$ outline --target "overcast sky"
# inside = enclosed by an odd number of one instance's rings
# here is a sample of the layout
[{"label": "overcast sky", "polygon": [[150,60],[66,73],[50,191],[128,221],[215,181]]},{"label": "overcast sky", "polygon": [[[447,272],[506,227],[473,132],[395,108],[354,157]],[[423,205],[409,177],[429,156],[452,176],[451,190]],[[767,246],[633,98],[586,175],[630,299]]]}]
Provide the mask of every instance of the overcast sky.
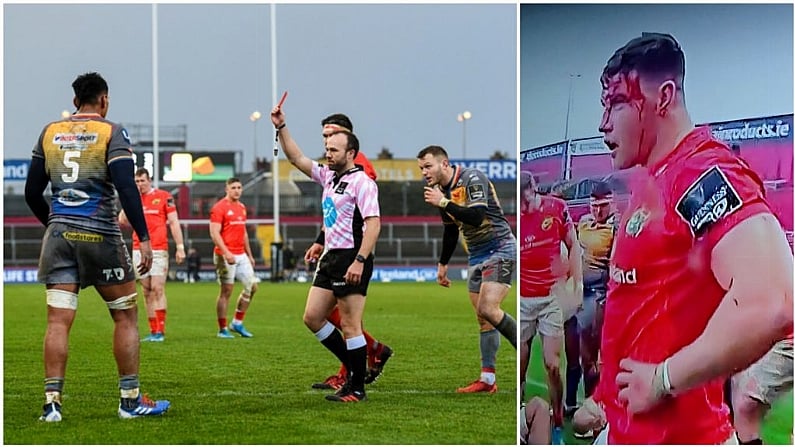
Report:
[{"label": "overcast sky", "polygon": [[793,113],[793,4],[771,5],[710,4],[704,5],[626,5],[521,5],[521,60],[520,147],[526,149],[564,140],[567,105],[570,86],[569,73],[580,74],[573,82],[569,129],[569,138],[597,136],[601,114],[599,78],[606,62],[616,50],[645,31],[671,33],[684,49],[686,62],[685,91],[690,117],[697,123]]},{"label": "overcast sky", "polygon": [[[443,145],[454,158],[462,154],[463,126],[455,117],[467,109],[473,116],[466,124],[466,157],[486,159],[496,150],[516,154],[516,111],[516,5],[281,5],[277,5],[278,91],[290,91],[283,111],[299,144],[311,156],[321,155],[320,120],[331,113],[344,112],[351,117],[365,152],[374,156],[386,145],[398,158],[412,158],[429,143]],[[4,101],[3,146],[4,158],[27,158],[45,123],[59,119],[62,110],[73,111],[71,83],[80,72],[98,71],[109,81],[111,102],[109,119],[126,124],[152,122],[152,5],[10,5],[3,5],[3,95]],[[251,169],[254,128],[248,117],[256,109],[265,114],[257,125],[259,155],[270,154],[273,146],[269,113],[271,106],[270,6],[266,5],[158,5],[159,109],[161,125],[187,125],[189,150],[244,150],[246,171]]]}]

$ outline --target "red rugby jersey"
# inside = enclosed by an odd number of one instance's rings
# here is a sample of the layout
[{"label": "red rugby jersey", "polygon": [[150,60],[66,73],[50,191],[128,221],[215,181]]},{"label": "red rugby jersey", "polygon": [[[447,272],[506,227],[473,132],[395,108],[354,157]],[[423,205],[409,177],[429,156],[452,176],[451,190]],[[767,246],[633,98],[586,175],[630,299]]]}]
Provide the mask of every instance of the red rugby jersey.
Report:
[{"label": "red rugby jersey", "polygon": [[[168,213],[176,211],[175,203],[172,195],[166,191],[154,188],[147,193],[141,196],[142,204],[151,244],[153,250],[168,250],[168,230],[167,225]],[[140,243],[137,235],[133,230],[133,249],[139,249]]]},{"label": "red rugby jersey", "polygon": [[604,406],[610,427],[609,444],[719,444],[727,440],[733,431],[723,399],[723,381],[718,379],[666,400],[649,412],[632,416],[618,400],[615,380],[621,359],[628,357],[641,362],[658,363],[690,344],[702,333],[725,293],[714,277],[710,266],[712,249],[729,230],[748,217],[770,211],[764,197],[764,187],[758,176],[722,142],[712,138],[709,127],[696,128],[660,163],[641,172],[617,232],[610,268],[610,280],[603,326],[601,378],[598,395]]},{"label": "red rugby jersey", "polygon": [[525,298],[548,296],[551,288],[563,274],[563,266],[560,262],[561,243],[565,238],[567,233],[574,227],[565,202],[559,198],[548,196],[540,196],[541,202],[539,208],[531,212],[523,211],[521,215],[519,236],[520,242],[520,295]]},{"label": "red rugby jersey", "polygon": [[[221,236],[225,244],[230,252],[235,255],[245,254],[246,220],[246,210],[244,205],[239,201],[233,202],[224,197],[216,203],[211,210],[210,215],[210,223],[221,223]],[[223,254],[220,249],[216,246],[213,252],[220,255]]]}]

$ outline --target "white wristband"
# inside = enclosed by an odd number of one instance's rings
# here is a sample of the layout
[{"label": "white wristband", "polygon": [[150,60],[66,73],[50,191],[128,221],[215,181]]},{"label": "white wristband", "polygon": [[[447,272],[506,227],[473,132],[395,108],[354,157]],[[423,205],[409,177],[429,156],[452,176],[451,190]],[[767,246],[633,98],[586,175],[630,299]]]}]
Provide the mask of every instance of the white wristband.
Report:
[{"label": "white wristband", "polygon": [[668,358],[663,362],[662,369],[663,389],[666,394],[671,394],[672,390],[669,374],[669,362],[670,358]]},{"label": "white wristband", "polygon": [[183,250],[183,252],[185,248],[184,244],[176,244],[176,248],[179,250]]}]

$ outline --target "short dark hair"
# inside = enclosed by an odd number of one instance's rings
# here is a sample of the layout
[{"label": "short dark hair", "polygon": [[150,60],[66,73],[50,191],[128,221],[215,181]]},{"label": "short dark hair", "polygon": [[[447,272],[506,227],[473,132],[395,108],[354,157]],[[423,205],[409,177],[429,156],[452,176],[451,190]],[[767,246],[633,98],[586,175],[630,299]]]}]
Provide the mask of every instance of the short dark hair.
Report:
[{"label": "short dark hair", "polygon": [[593,184],[590,196],[595,199],[603,199],[613,194],[613,190],[611,186],[606,182],[600,181]]},{"label": "short dark hair", "polygon": [[614,53],[605,66],[600,80],[603,88],[607,87],[608,80],[619,73],[627,74],[635,69],[641,77],[649,77],[653,79],[665,80],[672,79],[679,89],[683,89],[683,83],[685,72],[685,63],[684,54],[679,44],[671,34],[645,32],[639,37],[634,38]]},{"label": "short dark hair", "polygon": [[108,93],[108,87],[107,83],[101,75],[95,72],[91,72],[80,75],[73,81],[72,86],[76,98],[78,108],[84,104],[97,104],[101,96]]},{"label": "short dark hair", "polygon": [[233,183],[242,183],[240,179],[236,177],[229,177],[226,182],[226,185],[229,185]]},{"label": "short dark hair", "polygon": [[359,149],[359,141],[355,134],[349,131],[345,130],[336,130],[328,135],[330,137],[336,134],[343,134],[347,136],[347,143],[346,150],[354,150],[354,157],[358,156]]},{"label": "short dark hair", "polygon": [[449,159],[448,155],[445,149],[440,146],[436,145],[431,145],[424,148],[418,153],[417,158],[420,159],[424,158],[426,155],[430,154],[435,157],[441,157],[445,159]]},{"label": "short dark hair", "polygon": [[349,117],[344,114],[339,113],[328,116],[321,121],[321,125],[335,125],[341,127],[345,130],[348,130],[349,132],[353,132],[353,125]]},{"label": "short dark hair", "polygon": [[135,172],[134,176],[143,176],[145,175],[149,180],[150,176],[148,169],[144,167],[141,168],[138,168]]}]

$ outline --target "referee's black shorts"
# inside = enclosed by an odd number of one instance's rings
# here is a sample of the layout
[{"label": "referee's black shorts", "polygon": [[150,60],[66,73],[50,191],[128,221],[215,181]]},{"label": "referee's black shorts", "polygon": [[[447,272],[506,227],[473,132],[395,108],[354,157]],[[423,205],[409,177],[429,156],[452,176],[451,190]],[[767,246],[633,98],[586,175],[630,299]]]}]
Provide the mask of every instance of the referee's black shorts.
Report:
[{"label": "referee's black shorts", "polygon": [[361,279],[358,285],[351,285],[346,283],[344,277],[349,267],[353,263],[358,252],[358,248],[353,249],[336,249],[330,250],[324,253],[319,260],[313,283],[314,286],[332,291],[335,297],[340,298],[354,294],[359,294],[366,296],[370,280],[373,271],[374,257],[371,253],[365,261]]}]

